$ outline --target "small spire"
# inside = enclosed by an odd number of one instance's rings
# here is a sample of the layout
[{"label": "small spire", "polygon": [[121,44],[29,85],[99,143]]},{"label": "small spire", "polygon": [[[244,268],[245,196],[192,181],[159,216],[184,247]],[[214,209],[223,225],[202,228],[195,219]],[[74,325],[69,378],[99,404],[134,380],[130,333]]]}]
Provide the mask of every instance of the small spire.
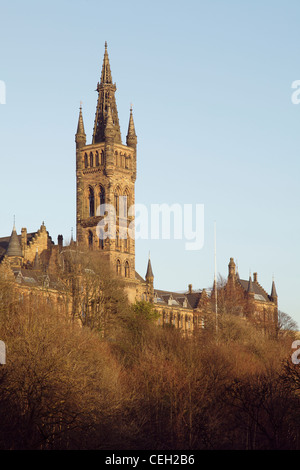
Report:
[{"label": "small spire", "polygon": [[76,134],[79,135],[85,135],[84,125],[83,121],[82,110],[82,102],[80,102],[80,108],[78,121],[77,132]]},{"label": "small spire", "polygon": [[136,146],[137,140],[134,123],[132,109],[132,105],[131,103],[130,112],[130,116],[129,120],[128,131],[126,139],[127,146],[134,147]]},{"label": "small spire", "polygon": [[85,132],[84,127],[82,112],[82,102],[80,102],[80,108],[78,122],[77,131],[75,136],[75,140],[77,148],[79,148],[85,145],[86,143],[86,136]]},{"label": "small spire", "polygon": [[251,274],[249,277],[248,288],[248,293],[254,293],[253,285],[252,280]]},{"label": "small spire", "polygon": [[154,277],[151,263],[150,256],[150,251],[149,253],[149,257],[148,261],[147,270],[145,278],[147,280],[151,278],[153,279]]},{"label": "small spire", "polygon": [[271,297],[273,298],[277,298],[277,296],[278,298],[276,289],[275,285],[274,276],[273,278],[272,284]]}]

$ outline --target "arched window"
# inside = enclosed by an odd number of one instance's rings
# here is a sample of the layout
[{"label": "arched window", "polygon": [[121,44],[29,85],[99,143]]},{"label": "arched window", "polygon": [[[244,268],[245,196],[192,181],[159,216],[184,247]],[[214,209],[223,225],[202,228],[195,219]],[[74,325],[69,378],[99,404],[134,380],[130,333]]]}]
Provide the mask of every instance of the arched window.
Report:
[{"label": "arched window", "polygon": [[120,260],[117,260],[116,265],[116,269],[117,275],[120,275],[121,273],[121,265]]},{"label": "arched window", "polygon": [[92,188],[89,188],[89,216],[92,217],[95,215],[95,205],[94,196],[94,192]]},{"label": "arched window", "polygon": [[101,165],[104,165],[104,152],[105,151],[101,150]]},{"label": "arched window", "polygon": [[97,168],[99,165],[99,155],[98,151],[96,151],[95,158],[95,164]]},{"label": "arched window", "polygon": [[88,157],[87,153],[85,153],[84,158],[84,164],[85,168],[88,168]]},{"label": "arched window", "polygon": [[125,263],[125,277],[129,278],[129,264],[127,260]]},{"label": "arched window", "polygon": [[93,154],[91,151],[90,156],[90,167],[93,167]]},{"label": "arched window", "polygon": [[93,235],[92,231],[89,231],[88,234],[88,238],[89,248],[92,248],[93,246]]},{"label": "arched window", "polygon": [[119,232],[116,232],[116,248],[120,248],[120,247]]},{"label": "arched window", "polygon": [[126,238],[124,238],[124,251],[128,251],[128,239]]}]

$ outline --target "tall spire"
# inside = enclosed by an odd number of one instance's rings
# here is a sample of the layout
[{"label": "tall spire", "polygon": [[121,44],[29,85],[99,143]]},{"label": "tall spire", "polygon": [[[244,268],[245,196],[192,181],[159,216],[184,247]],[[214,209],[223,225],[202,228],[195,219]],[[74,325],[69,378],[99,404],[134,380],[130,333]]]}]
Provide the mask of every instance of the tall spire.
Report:
[{"label": "tall spire", "polygon": [[137,136],[136,136],[134,123],[132,109],[132,104],[130,110],[130,115],[128,129],[126,140],[127,146],[129,146],[135,148],[137,143]]},{"label": "tall spire", "polygon": [[116,143],[121,143],[121,135],[118,114],[115,97],[116,88],[116,84],[113,84],[107,48],[107,44],[105,41],[105,49],[102,68],[100,83],[97,84],[98,98],[96,110],[92,142],[93,143],[105,142],[105,129],[109,104],[111,109],[113,125],[115,134],[114,139]]}]

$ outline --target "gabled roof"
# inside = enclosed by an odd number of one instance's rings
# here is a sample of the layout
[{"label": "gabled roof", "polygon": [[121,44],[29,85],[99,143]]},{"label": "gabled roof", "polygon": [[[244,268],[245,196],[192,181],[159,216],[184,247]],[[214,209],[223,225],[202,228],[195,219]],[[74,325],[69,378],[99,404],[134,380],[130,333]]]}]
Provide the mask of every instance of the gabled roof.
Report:
[{"label": "gabled roof", "polygon": [[[252,282],[251,280],[250,286],[251,292],[254,293],[254,299],[266,302],[269,302],[270,300],[268,295],[258,282]],[[238,279],[238,281],[245,291],[248,292],[249,286],[249,280]]]},{"label": "gabled roof", "polygon": [[167,291],[156,289],[154,289],[155,303],[162,304],[172,306],[185,307],[183,308],[193,309],[197,308],[202,292],[188,293],[182,293]]}]

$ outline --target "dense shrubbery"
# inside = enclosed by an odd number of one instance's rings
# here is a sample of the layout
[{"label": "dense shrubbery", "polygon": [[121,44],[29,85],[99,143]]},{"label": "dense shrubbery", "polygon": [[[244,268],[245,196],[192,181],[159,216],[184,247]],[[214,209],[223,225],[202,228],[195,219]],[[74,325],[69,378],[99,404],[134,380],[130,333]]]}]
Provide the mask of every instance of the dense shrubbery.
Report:
[{"label": "dense shrubbery", "polygon": [[[100,309],[93,311],[93,318],[79,322],[75,307],[73,317],[60,313],[55,306],[36,298],[20,301],[19,295],[10,280],[2,280],[0,287],[0,338],[5,341],[7,348],[7,364],[0,367],[0,449],[243,449],[300,449],[299,435],[300,417],[300,366],[291,363],[292,336],[285,335],[276,339],[269,338],[249,323],[234,315],[224,313],[220,319],[218,341],[213,332],[199,331],[187,340],[174,328],[162,328],[155,325],[155,314],[150,305],[142,302],[129,307],[116,284],[111,284]],[[114,327],[108,328],[108,319]]]}]

